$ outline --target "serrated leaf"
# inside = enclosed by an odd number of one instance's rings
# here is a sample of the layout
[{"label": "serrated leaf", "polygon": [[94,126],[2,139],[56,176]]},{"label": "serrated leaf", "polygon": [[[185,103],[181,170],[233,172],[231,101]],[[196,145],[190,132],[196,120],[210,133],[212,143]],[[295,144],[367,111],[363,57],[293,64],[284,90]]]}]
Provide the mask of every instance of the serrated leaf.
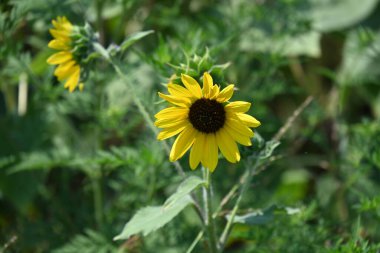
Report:
[{"label": "serrated leaf", "polygon": [[169,222],[183,210],[186,206],[192,202],[191,198],[188,196],[186,196],[180,200],[173,203],[169,206],[156,206],[146,207],[138,211],[133,217],[125,226],[123,230],[119,235],[114,238],[114,240],[119,240],[126,239],[135,234],[141,233],[145,236],[163,226]]},{"label": "serrated leaf", "polygon": [[146,36],[155,32],[152,30],[147,30],[149,31],[144,31],[135,33],[130,36],[121,44],[120,48],[122,52],[124,51],[136,42]]},{"label": "serrated leaf", "polygon": [[188,204],[192,203],[192,199],[190,198],[189,193],[199,186],[205,182],[197,177],[193,176],[188,178],[180,185],[175,193],[168,198],[162,206],[156,206],[146,207],[138,211],[132,218],[125,226],[123,230],[119,235],[113,239],[116,240],[126,239],[135,234],[141,233],[145,236],[154,231],[160,228],[169,222],[183,210]]},{"label": "serrated leaf", "polygon": [[[273,220],[277,216],[281,216],[292,215],[300,213],[301,210],[299,208],[283,207],[279,207],[274,205],[264,210],[259,210],[245,214],[240,216],[236,215],[234,218],[233,223],[240,223],[250,225],[260,225],[265,224]],[[227,215],[226,217],[227,221],[231,219],[230,215]]]}]

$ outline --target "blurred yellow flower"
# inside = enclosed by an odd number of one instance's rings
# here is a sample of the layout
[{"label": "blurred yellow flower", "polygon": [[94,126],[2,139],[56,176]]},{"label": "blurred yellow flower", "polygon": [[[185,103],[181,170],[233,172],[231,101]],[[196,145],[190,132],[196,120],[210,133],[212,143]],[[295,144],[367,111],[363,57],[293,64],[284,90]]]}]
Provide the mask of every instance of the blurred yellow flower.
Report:
[{"label": "blurred yellow flower", "polygon": [[233,164],[240,160],[240,154],[236,142],[246,146],[251,146],[251,138],[254,134],[251,128],[260,126],[260,122],[250,115],[246,114],[250,107],[250,103],[242,101],[228,102],[234,91],[234,85],[229,85],[221,91],[219,86],[213,84],[213,79],[206,71],[203,76],[203,90],[200,86],[197,81],[188,75],[182,74],[181,79],[185,87],[175,84],[169,83],[168,86],[169,95],[159,93],[159,96],[173,105],[164,109],[155,115],[156,119],[155,125],[163,130],[158,134],[157,139],[162,140],[173,136],[179,134],[172,147],[169,160],[174,161],[180,158],[191,148],[189,161],[191,169],[196,169],[200,162],[213,173],[218,163],[218,147],[226,159]]},{"label": "blurred yellow flower", "polygon": [[53,20],[52,23],[55,29],[50,29],[50,32],[54,38],[54,39],[49,42],[48,47],[55,49],[59,51],[48,58],[47,63],[54,65],[58,65],[54,73],[57,77],[59,81],[66,80],[64,87],[69,89],[70,93],[74,91],[78,85],[80,80],[80,66],[76,60],[72,52],[73,48],[73,42],[72,38],[73,32],[75,27],[68,21],[66,17],[57,17],[57,20]]}]

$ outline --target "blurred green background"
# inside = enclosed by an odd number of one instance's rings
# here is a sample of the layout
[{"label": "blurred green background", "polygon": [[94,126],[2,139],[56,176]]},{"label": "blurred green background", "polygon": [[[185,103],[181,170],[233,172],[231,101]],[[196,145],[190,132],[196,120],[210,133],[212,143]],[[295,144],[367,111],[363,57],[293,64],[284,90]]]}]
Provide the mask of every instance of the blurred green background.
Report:
[{"label": "blurred green background", "polygon": [[[210,54],[218,64],[231,63],[224,73],[224,79],[240,88],[232,99],[253,102],[250,113],[263,123],[256,131],[265,140],[269,140],[283,125],[296,108],[311,94],[313,101],[293,124],[274,154],[277,159],[263,172],[255,176],[241,207],[241,212],[274,206],[299,208],[302,212],[291,216],[278,216],[264,224],[235,226],[225,252],[380,252],[380,0],[191,0],[96,0],[2,0],[0,4],[0,252],[185,252],[201,228],[193,209],[189,208],[160,230],[145,237],[135,236],[126,241],[111,241],[138,209],[147,205],[161,205],[181,180],[162,147],[149,130],[131,101],[129,91],[110,66],[101,62],[95,65],[82,92],[68,93],[53,75],[54,68],[46,64],[46,58],[54,52],[47,48],[52,18],[65,15],[73,24],[83,25],[87,21],[98,33],[103,45],[120,44],[130,33],[152,29],[156,32],[135,44],[123,57],[126,75],[152,116],[163,106],[157,95],[174,71],[170,64],[186,63],[186,56]],[[214,175],[215,206],[243,173],[243,164],[230,164],[222,159]],[[243,157],[259,150],[259,144],[241,149]],[[193,252],[204,252],[206,243],[202,240]],[[188,159],[184,158],[180,162],[188,169]],[[225,214],[233,207],[231,203],[225,206]],[[219,224],[225,223],[225,217],[219,216]],[[188,174],[201,174],[189,170]]]}]

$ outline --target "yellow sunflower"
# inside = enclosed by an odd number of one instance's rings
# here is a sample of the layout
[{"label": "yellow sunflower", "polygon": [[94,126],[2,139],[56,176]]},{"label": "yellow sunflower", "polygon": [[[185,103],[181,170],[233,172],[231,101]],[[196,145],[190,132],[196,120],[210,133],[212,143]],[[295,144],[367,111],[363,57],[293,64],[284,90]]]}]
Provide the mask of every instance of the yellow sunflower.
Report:
[{"label": "yellow sunflower", "polygon": [[[75,26],[74,26],[68,21],[66,17],[57,17],[57,20],[53,20],[52,23],[55,29],[50,29],[50,32],[54,38],[54,39],[49,42],[48,47],[61,51],[54,54],[48,58],[47,63],[54,65],[58,65],[54,73],[57,77],[59,81],[66,80],[64,87],[69,89],[70,92],[73,92],[77,87],[80,80],[80,67],[75,58],[72,52],[73,48],[73,41],[72,37],[74,33]],[[79,88],[82,89],[83,88],[83,84],[79,84]]]},{"label": "yellow sunflower", "polygon": [[190,76],[182,74],[181,79],[185,87],[175,84],[169,83],[168,86],[169,95],[163,94],[159,92],[159,96],[173,105],[162,110],[155,115],[156,119],[155,125],[163,129],[157,136],[157,140],[163,140],[179,134],[172,147],[170,154],[170,160],[174,161],[180,158],[191,148],[189,161],[191,169],[196,169],[200,162],[213,173],[218,163],[218,147],[226,159],[233,164],[240,160],[240,154],[236,142],[246,146],[251,146],[251,138],[254,134],[251,128],[260,126],[260,121],[245,113],[249,110],[251,103],[242,101],[228,102],[234,91],[234,85],[232,84],[220,91],[219,86],[213,84],[213,79],[206,71],[203,76],[203,90],[200,86],[197,81]]}]

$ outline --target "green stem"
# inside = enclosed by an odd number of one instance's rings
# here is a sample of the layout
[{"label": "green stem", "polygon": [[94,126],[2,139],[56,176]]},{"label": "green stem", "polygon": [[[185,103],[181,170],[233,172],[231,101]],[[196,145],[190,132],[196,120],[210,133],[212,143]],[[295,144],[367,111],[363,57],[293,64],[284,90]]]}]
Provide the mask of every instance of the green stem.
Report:
[{"label": "green stem", "polygon": [[[260,165],[260,159],[256,159],[254,166],[250,160],[246,166],[246,170],[242,179],[243,181],[240,193],[232,211],[229,219],[227,223],[221,236],[219,241],[221,249],[223,250],[225,244],[231,231],[233,225],[233,221],[239,208],[240,203],[242,198],[248,187],[253,176],[259,172],[263,171],[267,167],[269,163],[264,164]],[[284,134],[289,130],[293,123],[308,105],[313,101],[313,97],[309,95],[304,101],[293,113],[287,120],[286,122],[279,130],[272,139],[272,141],[280,141]],[[236,187],[234,186],[233,188],[227,195],[224,199],[227,201],[235,193]],[[218,209],[221,209],[222,204]],[[259,158],[260,156],[263,154],[259,154]]]},{"label": "green stem", "polygon": [[111,61],[111,63],[117,73],[125,82],[131,95],[131,97],[133,101],[138,108],[141,114],[151,130],[152,130],[154,134],[158,134],[158,131],[149,115],[148,111],[146,109],[139,98],[139,96],[137,96],[134,90],[136,90],[129,84],[128,80],[120,68],[115,62]]},{"label": "green stem", "polygon": [[102,12],[104,1],[100,0],[97,0],[96,3],[96,14],[97,24],[97,28],[99,32],[99,40],[102,45],[103,45],[105,41],[104,40],[105,36],[104,35],[104,28],[102,16]]},{"label": "green stem", "polygon": [[98,229],[103,229],[103,204],[102,191],[101,180],[101,176],[97,175],[96,175],[92,177],[92,183],[94,198],[94,199],[95,219],[98,227]]},{"label": "green stem", "polygon": [[219,243],[222,251],[224,247],[232,228],[233,224],[234,217],[235,217],[240,206],[240,203],[242,199],[244,194],[248,188],[255,171],[259,163],[257,159],[256,162],[252,167],[252,163],[247,164],[246,169],[246,171],[243,177],[244,179],[240,192],[233,208],[230,214],[230,216],[226,225],[219,240]]},{"label": "green stem", "polygon": [[217,240],[214,221],[213,217],[211,197],[212,197],[211,192],[211,178],[209,170],[203,167],[202,166],[204,181],[205,179],[206,184],[203,188],[203,195],[205,210],[205,225],[207,230],[209,243],[209,249],[211,253],[219,253],[218,249]]},{"label": "green stem", "polygon": [[201,239],[203,237],[204,231],[202,231],[204,230],[200,231],[196,237],[193,242],[190,246],[186,252],[187,253],[191,253],[195,247]]}]

